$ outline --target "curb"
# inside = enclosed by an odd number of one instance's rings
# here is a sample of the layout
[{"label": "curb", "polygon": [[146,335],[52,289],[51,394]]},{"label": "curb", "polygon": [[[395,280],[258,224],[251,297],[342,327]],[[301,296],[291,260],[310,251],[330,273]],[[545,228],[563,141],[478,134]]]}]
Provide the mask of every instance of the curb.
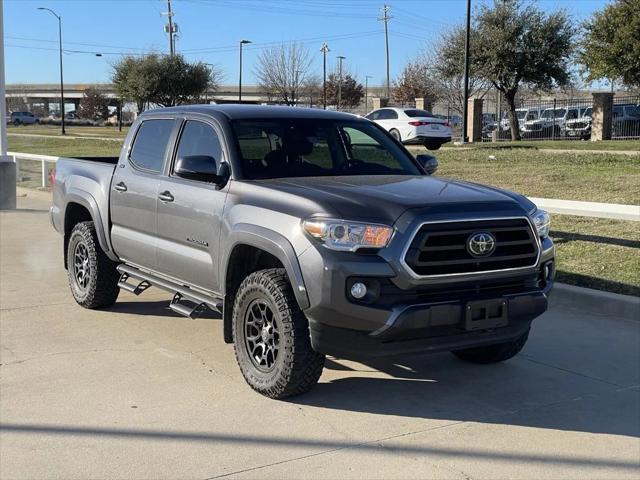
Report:
[{"label": "curb", "polygon": [[581,287],[560,283],[555,283],[549,302],[553,305],[561,305],[567,307],[571,307],[590,311],[591,313],[636,321],[640,321],[640,297],[618,294],[604,291]]}]

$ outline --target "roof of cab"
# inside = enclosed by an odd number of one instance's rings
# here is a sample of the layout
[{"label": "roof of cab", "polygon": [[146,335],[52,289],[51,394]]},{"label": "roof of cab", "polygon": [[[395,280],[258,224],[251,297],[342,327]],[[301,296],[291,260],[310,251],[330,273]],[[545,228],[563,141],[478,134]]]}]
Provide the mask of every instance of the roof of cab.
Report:
[{"label": "roof of cab", "polygon": [[288,118],[303,119],[339,119],[346,120],[363,119],[363,118],[353,114],[320,109],[282,106],[267,105],[218,104],[212,105],[203,104],[201,105],[186,105],[174,107],[160,108],[145,111],[142,115],[147,116],[167,114],[179,114],[195,113],[214,116],[215,117],[222,115],[231,120],[242,119],[284,119]]}]

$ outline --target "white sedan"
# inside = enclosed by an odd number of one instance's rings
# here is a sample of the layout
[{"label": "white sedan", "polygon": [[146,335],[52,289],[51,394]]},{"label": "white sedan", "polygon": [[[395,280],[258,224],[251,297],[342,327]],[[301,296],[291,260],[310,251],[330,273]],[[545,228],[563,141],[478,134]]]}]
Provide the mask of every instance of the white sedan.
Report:
[{"label": "white sedan", "polygon": [[372,111],[372,112],[365,116],[379,125],[389,132],[396,140],[407,144],[412,143],[421,144],[431,150],[437,150],[443,144],[451,141],[452,131],[451,127],[448,122],[444,119],[436,117],[428,111],[414,108],[393,108],[389,107]]}]

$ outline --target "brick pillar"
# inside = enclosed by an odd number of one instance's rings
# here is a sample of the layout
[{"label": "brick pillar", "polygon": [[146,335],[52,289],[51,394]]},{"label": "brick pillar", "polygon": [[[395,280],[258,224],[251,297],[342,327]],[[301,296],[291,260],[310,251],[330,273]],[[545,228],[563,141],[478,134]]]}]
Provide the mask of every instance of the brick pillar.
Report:
[{"label": "brick pillar", "polygon": [[428,99],[423,97],[418,97],[420,98],[415,98],[416,108],[416,109],[420,109],[424,110],[431,111],[433,105],[431,100]]},{"label": "brick pillar", "polygon": [[467,135],[470,143],[482,141],[482,123],[483,100],[476,98],[472,98],[468,100],[468,107],[467,126],[468,130]]},{"label": "brick pillar", "polygon": [[592,122],[591,141],[610,140],[612,135],[613,100],[614,94],[612,93],[593,93],[593,103]]},{"label": "brick pillar", "polygon": [[388,99],[384,98],[382,98],[374,97],[373,99],[372,97],[373,106],[373,110],[386,107],[388,106]]}]

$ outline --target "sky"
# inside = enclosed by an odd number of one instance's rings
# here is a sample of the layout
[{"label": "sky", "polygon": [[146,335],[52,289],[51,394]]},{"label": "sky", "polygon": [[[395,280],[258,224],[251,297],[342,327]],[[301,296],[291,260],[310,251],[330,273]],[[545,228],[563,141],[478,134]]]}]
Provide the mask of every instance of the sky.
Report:
[{"label": "sky", "polygon": [[[222,84],[237,83],[239,65],[238,41],[246,38],[254,43],[244,46],[243,83],[254,84],[258,53],[267,46],[293,41],[302,42],[313,58],[312,71],[322,74],[321,44],[326,40],[330,49],[327,58],[328,70],[334,69],[337,55],[345,56],[344,68],[363,82],[365,75],[371,75],[370,85],[381,85],[385,78],[385,46],[383,22],[378,20],[384,0],[172,0],[173,17],[180,31],[175,48],[189,60],[215,64],[222,72]],[[167,0],[4,0],[5,72],[7,83],[54,83],[59,81],[57,20],[50,12],[37,10],[39,6],[50,8],[63,18],[64,83],[106,83],[110,81],[112,66],[123,54],[140,54],[151,51],[168,52],[168,36],[162,29],[166,22]],[[389,36],[391,77],[395,79],[406,63],[431,44],[442,31],[464,22],[466,0],[385,0],[390,7]],[[545,12],[565,8],[577,24],[604,7],[610,0],[536,0]],[[492,0],[472,0],[473,7]]]}]

